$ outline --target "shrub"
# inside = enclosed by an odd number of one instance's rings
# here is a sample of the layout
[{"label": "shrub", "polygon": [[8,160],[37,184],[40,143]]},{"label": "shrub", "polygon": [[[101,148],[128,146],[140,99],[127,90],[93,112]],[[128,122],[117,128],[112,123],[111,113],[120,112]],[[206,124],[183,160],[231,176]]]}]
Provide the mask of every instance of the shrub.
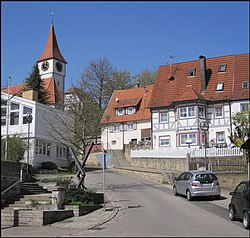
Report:
[{"label": "shrub", "polygon": [[91,201],[88,191],[85,190],[80,188],[75,188],[77,189],[68,189],[65,194],[65,197],[64,204],[73,205],[93,204],[93,201]]},{"label": "shrub", "polygon": [[41,164],[41,169],[46,169],[51,170],[58,169],[57,165],[55,163],[48,161],[44,162]]}]

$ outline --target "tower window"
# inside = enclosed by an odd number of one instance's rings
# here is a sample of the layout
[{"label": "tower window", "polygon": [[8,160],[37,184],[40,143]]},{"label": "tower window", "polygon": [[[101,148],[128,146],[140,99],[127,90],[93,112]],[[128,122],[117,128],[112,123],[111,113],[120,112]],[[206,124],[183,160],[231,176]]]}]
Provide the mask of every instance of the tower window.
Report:
[{"label": "tower window", "polygon": [[218,71],[219,72],[225,72],[227,67],[227,64],[221,64],[220,66],[219,64]]},{"label": "tower window", "polygon": [[191,68],[190,70],[189,68],[188,75],[189,76],[195,76],[196,74],[196,69],[195,68]]}]

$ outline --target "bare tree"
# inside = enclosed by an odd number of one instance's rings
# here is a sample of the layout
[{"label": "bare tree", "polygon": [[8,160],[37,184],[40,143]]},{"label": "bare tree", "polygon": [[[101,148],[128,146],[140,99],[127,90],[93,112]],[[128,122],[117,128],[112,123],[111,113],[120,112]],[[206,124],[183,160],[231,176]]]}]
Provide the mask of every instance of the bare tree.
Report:
[{"label": "bare tree", "polygon": [[53,139],[68,146],[73,148],[78,156],[84,157],[86,150],[86,148],[91,141],[95,139],[99,136],[101,131],[100,124],[101,117],[102,115],[99,106],[95,101],[92,96],[84,91],[85,87],[84,83],[79,86],[72,86],[72,92],[70,95],[70,100],[65,104],[67,113],[67,117],[62,117],[59,113],[53,112],[51,117],[46,117],[47,124],[47,128],[49,132]]},{"label": "bare tree", "polygon": [[86,70],[82,72],[80,77],[81,83],[82,84],[84,84],[85,88],[85,92],[90,94],[98,104],[100,109],[102,110],[105,108],[109,101],[111,95],[110,94],[110,87],[112,82],[112,78],[113,68],[110,62],[107,58],[103,58],[101,59],[92,61],[89,65]]},{"label": "bare tree", "polygon": [[156,77],[156,71],[151,71],[147,69],[143,70],[135,77],[135,78],[138,83],[142,86],[144,86],[154,84]]},{"label": "bare tree", "polygon": [[112,94],[114,90],[117,90],[129,88],[131,83],[132,78],[131,75],[130,71],[124,70],[114,70],[112,76]]}]

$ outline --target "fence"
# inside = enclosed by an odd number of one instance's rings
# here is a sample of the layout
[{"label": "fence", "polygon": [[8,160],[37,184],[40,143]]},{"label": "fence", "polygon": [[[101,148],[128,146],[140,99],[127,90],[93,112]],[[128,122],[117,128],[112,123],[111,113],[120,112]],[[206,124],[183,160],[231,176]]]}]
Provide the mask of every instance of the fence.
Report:
[{"label": "fence", "polygon": [[[200,157],[205,157],[205,149],[192,149],[188,148],[182,149],[176,149],[168,148],[170,149],[162,150],[152,150],[148,149],[142,150],[131,150],[131,158],[135,157],[140,158],[147,158],[145,157],[152,158],[186,158],[187,153],[189,153],[191,157],[199,158]],[[236,147],[234,148],[207,148],[206,151],[206,157],[223,157],[232,156],[243,156],[243,153],[239,150],[241,149]]]}]

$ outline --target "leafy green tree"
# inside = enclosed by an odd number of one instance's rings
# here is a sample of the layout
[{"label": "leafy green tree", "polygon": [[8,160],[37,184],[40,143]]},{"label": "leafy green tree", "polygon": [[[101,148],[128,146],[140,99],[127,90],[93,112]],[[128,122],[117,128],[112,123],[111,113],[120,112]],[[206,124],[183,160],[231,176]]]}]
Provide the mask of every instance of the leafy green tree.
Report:
[{"label": "leafy green tree", "polygon": [[28,89],[29,88],[36,90],[38,93],[38,102],[42,103],[43,104],[48,104],[49,94],[49,92],[44,88],[43,81],[40,76],[39,73],[38,65],[36,63],[33,67],[32,71],[29,76],[25,81]]},{"label": "leafy green tree", "polygon": [[245,140],[245,139],[250,137],[250,128],[249,130],[250,122],[250,111],[248,110],[243,110],[245,111],[235,113],[232,118],[232,122],[234,126],[234,130],[230,136],[229,137],[229,138],[233,144],[234,143],[238,148]]},{"label": "leafy green tree", "polygon": [[[27,147],[26,143],[22,140],[20,136],[16,134],[17,135],[11,136],[13,137],[8,137],[8,156],[7,160],[10,161],[15,162],[19,162],[22,158],[23,160],[24,153]],[[1,160],[5,160],[5,148],[6,138],[1,138]]]},{"label": "leafy green tree", "polygon": [[139,86],[144,86],[154,84],[156,77],[156,71],[151,71],[147,69],[143,70],[135,77],[135,80],[141,85]]}]

